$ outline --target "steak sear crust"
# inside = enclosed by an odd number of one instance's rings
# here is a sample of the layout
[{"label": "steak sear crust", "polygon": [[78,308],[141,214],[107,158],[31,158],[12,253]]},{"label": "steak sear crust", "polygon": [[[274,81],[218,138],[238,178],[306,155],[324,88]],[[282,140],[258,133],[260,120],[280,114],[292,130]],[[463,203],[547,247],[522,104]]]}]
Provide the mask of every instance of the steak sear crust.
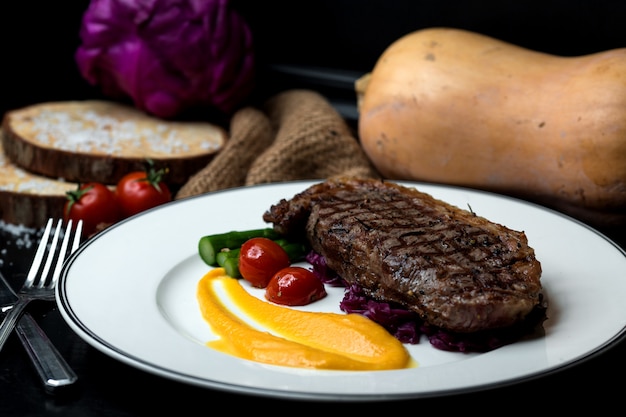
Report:
[{"label": "steak sear crust", "polygon": [[314,250],[325,257],[327,265],[335,271],[349,284],[358,284],[368,296],[380,301],[398,303],[419,314],[426,323],[454,332],[466,333],[510,326],[522,320],[541,300],[541,266],[528,242],[524,232],[516,231],[434,198],[426,193],[394,183],[374,179],[336,178],[312,186],[288,200],[284,199],[271,207],[262,217],[280,233],[299,236],[305,235]]}]

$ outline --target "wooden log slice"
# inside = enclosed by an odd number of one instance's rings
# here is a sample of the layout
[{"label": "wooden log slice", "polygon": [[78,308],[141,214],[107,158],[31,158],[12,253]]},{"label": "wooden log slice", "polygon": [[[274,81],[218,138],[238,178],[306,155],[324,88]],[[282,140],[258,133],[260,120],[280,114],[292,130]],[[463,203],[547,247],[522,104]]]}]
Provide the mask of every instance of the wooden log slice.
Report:
[{"label": "wooden log slice", "polygon": [[63,214],[63,206],[66,200],[66,192],[77,188],[77,184],[34,174],[19,167],[12,163],[5,155],[0,144],[0,218],[7,223],[23,225],[27,227],[38,228],[43,227],[49,217],[61,218]]},{"label": "wooden log slice", "polygon": [[168,167],[169,171],[166,181],[174,187],[184,184],[190,176],[205,166],[223,146],[227,138],[227,131],[219,126],[206,122],[192,122],[168,121],[150,116],[132,107],[114,102],[90,100],[84,101],[49,102],[37,104],[5,113],[2,123],[4,153],[13,163],[29,171],[53,178],[61,178],[67,181],[84,183],[92,181],[115,185],[123,175],[133,170],[143,170],[146,159],[152,159],[157,167]]}]

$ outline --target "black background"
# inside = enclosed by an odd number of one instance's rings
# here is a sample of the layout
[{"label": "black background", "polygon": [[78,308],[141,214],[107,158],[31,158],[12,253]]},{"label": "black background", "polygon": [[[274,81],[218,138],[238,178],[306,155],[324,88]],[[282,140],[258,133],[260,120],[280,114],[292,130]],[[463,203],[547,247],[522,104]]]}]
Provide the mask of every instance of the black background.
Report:
[{"label": "black background", "polygon": [[[626,46],[626,2],[620,0],[606,1],[575,0],[513,1],[484,0],[479,2],[442,0],[435,1],[387,0],[328,0],[306,1],[280,0],[232,0],[231,5],[246,18],[253,32],[258,63],[258,80],[257,97],[263,98],[281,89],[299,87],[319,89],[331,96],[335,94],[351,100],[354,94],[349,83],[328,90],[321,80],[287,76],[275,70],[276,65],[323,68],[340,73],[361,74],[369,71],[387,46],[402,35],[421,28],[437,26],[457,27],[474,31],[542,52],[571,56],[580,55]],[[87,0],[62,1],[33,0],[29,1],[2,1],[0,7],[0,39],[1,43],[0,114],[10,109],[45,101],[100,98],[99,89],[88,84],[79,74],[74,59],[74,54],[80,43],[79,28],[83,13],[89,4]]]}]

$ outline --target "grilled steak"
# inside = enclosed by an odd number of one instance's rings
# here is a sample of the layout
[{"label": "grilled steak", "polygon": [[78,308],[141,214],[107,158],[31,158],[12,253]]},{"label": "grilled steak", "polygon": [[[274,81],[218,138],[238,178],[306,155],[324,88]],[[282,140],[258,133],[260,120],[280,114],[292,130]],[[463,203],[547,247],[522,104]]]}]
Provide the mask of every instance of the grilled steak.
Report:
[{"label": "grilled steak", "polygon": [[335,271],[349,284],[358,284],[368,296],[377,300],[398,303],[420,315],[425,322],[447,330],[464,333],[506,327],[520,321],[541,301],[541,265],[523,232],[513,230],[442,201],[418,190],[379,180],[345,178],[328,180],[312,186],[288,200],[284,199],[268,209],[262,218],[278,231],[288,235],[305,235],[314,250],[325,257],[327,265]]}]

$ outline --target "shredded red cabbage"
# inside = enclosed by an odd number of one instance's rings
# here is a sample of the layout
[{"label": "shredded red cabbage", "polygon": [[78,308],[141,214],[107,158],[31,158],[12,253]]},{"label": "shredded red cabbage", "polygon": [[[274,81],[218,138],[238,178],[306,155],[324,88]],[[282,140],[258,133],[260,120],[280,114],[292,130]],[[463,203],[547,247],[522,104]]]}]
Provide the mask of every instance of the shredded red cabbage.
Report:
[{"label": "shredded red cabbage", "polygon": [[345,281],[333,270],[327,267],[325,258],[321,255],[314,251],[310,251],[305,257],[305,260],[311,264],[313,268],[313,272],[316,276],[319,279],[325,284],[332,286],[339,287],[345,287],[346,285]]},{"label": "shredded red cabbage", "polygon": [[367,297],[358,285],[349,285],[343,299],[340,304],[340,309],[348,313],[359,313],[381,325],[384,327],[401,342],[414,344],[418,343],[422,332],[420,328],[422,323],[417,314],[399,306],[393,305],[390,303],[377,301]]},{"label": "shredded red cabbage", "polygon": [[403,343],[418,344],[422,335],[426,336],[432,346],[441,350],[459,352],[486,352],[516,341],[536,330],[545,319],[546,309],[542,302],[534,309],[524,321],[508,328],[477,332],[469,334],[451,332],[425,323],[417,313],[408,310],[402,306],[392,303],[378,301],[366,296],[358,285],[346,285],[345,281],[334,271],[328,267],[324,257],[312,250],[305,258],[312,265],[313,271],[320,280],[326,284],[334,286],[345,286],[346,290],[344,297],[340,304],[340,309],[345,312],[362,314],[382,326]]}]

